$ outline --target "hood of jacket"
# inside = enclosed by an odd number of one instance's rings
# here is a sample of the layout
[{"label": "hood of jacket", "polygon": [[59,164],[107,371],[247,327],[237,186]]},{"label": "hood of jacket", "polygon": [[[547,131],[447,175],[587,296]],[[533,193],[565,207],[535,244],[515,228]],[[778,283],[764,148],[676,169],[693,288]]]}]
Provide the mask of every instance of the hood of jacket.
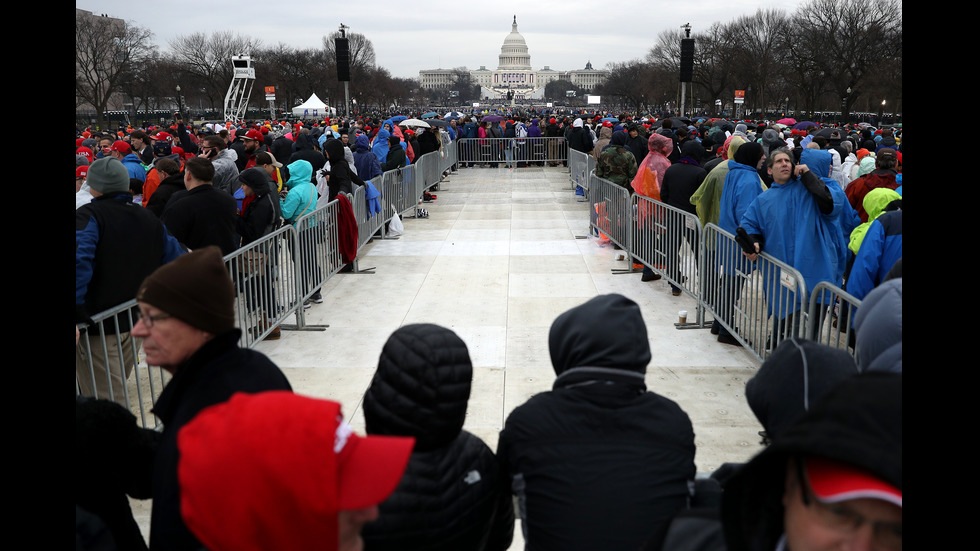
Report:
[{"label": "hood of jacket", "polygon": [[745,396],[751,409],[766,431],[770,439],[776,439],[818,400],[823,395],[841,381],[858,373],[858,369],[852,356],[843,350],[803,339],[792,338],[782,342],[765,361],[754,376],[746,383]]},{"label": "hood of jacket", "polygon": [[433,324],[410,324],[399,328],[392,333],[382,349],[377,369],[363,400],[366,433],[370,434],[398,436],[414,436],[416,441],[415,451],[429,450],[450,444],[460,433],[465,419],[472,378],[472,363],[465,343],[452,330]]},{"label": "hood of jacket", "polygon": [[345,160],[344,150],[347,149],[339,139],[329,138],[324,144],[324,151],[328,159],[332,163],[337,162],[341,162]]},{"label": "hood of jacket", "polygon": [[275,184],[264,169],[259,167],[253,167],[242,171],[239,175],[239,179],[242,184],[249,186],[256,195],[260,196],[265,194],[275,187]]},{"label": "hood of jacket", "polygon": [[[626,146],[628,138],[627,132],[621,131],[616,131],[611,134],[609,144],[615,146]],[[610,129],[605,127],[604,126],[603,131]]]},{"label": "hood of jacket", "polygon": [[731,551],[773,550],[784,531],[782,498],[785,485],[787,463],[790,457],[816,455],[864,470],[902,491],[902,375],[886,373],[862,373],[847,378],[818,399],[807,411],[768,447],[735,472],[725,484],[721,510],[727,549]]},{"label": "hood of jacket", "polygon": [[648,139],[648,150],[651,152],[657,152],[665,156],[669,156],[673,150],[673,143],[671,139],[663,135],[656,133],[652,133]]},{"label": "hood of jacket", "polygon": [[882,214],[890,203],[903,197],[894,190],[887,188],[875,188],[867,193],[864,198],[862,204],[864,209],[868,216],[868,220],[872,221]]},{"label": "hood of jacket", "polygon": [[309,135],[304,133],[301,133],[296,136],[295,145],[295,151],[314,150],[313,143]]},{"label": "hood of jacket", "polygon": [[308,161],[302,160],[297,160],[287,166],[290,176],[285,185],[290,189],[294,187],[295,185],[305,183],[311,183],[313,170],[312,166]]},{"label": "hood of jacket", "polygon": [[832,162],[832,155],[829,150],[811,149],[807,148],[802,150],[800,160],[800,164],[804,164],[817,175],[823,178],[829,178],[831,174]]},{"label": "hood of jacket", "polygon": [[883,282],[865,297],[855,316],[855,329],[857,336],[856,342],[859,353],[860,367],[862,371],[885,371],[902,373],[902,277]]},{"label": "hood of jacket", "polygon": [[370,150],[370,140],[366,134],[359,134],[355,140],[355,144],[358,152],[366,152]]},{"label": "hood of jacket", "polygon": [[551,326],[549,336],[549,349],[553,368],[558,376],[572,369],[583,367],[627,371],[644,375],[651,356],[646,327],[637,303],[619,294],[608,294],[598,296],[558,316]]},{"label": "hood of jacket", "polygon": [[[599,139],[611,139],[613,135],[613,131],[612,127],[603,126],[600,130],[599,135]],[[623,143],[625,144],[625,138]],[[618,145],[623,145],[622,143]]]}]

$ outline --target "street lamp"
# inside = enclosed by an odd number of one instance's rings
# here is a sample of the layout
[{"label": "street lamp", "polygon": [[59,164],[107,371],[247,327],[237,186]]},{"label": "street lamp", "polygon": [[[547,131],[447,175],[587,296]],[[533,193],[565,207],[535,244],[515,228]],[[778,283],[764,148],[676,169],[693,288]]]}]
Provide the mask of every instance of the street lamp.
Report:
[{"label": "street lamp", "polygon": [[182,114],[182,99],[180,94],[181,90],[179,83],[176,87],[177,100],[178,104],[178,114]]}]

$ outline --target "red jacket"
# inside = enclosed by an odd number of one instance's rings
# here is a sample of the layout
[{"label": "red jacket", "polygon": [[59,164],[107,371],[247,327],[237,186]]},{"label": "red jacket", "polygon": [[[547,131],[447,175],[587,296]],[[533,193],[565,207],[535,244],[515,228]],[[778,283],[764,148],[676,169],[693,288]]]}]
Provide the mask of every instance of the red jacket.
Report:
[{"label": "red jacket", "polygon": [[863,206],[863,201],[865,197],[871,190],[883,187],[894,190],[898,187],[895,173],[891,172],[886,172],[880,173],[876,171],[860,177],[850,182],[845,189],[845,193],[851,205],[858,213],[862,223],[868,222],[868,215]]}]

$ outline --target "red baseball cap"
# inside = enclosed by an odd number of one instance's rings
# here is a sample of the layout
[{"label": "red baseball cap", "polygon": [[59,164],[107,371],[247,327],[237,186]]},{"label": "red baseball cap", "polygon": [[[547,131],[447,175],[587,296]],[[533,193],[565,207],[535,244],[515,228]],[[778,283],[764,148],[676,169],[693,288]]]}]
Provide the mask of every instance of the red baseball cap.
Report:
[{"label": "red baseball cap", "polygon": [[81,155],[87,158],[90,163],[93,159],[93,153],[91,149],[85,146],[81,146],[76,149],[76,155]]},{"label": "red baseball cap", "polygon": [[862,498],[879,499],[893,504],[902,507],[902,491],[883,481],[867,471],[839,462],[820,457],[810,456],[805,461],[807,476],[812,491],[818,500],[825,503],[833,503]]},{"label": "red baseball cap", "polygon": [[310,549],[338,541],[337,512],[374,506],[385,500],[397,487],[413,449],[415,438],[387,436],[358,436],[344,420],[338,402],[302,396],[288,391],[268,391],[255,394],[236,393],[228,401],[205,409],[179,431],[177,441],[180,459],[178,469],[182,518],[193,534],[211,551],[259,551],[265,549]]},{"label": "red baseball cap", "polygon": [[150,139],[167,141],[170,144],[173,140],[173,136],[169,133],[162,131],[157,132],[157,133],[150,136]]},{"label": "red baseball cap", "polygon": [[262,133],[255,129],[249,129],[243,137],[243,139],[255,140],[260,142],[264,141],[264,137]]},{"label": "red baseball cap", "polygon": [[124,141],[120,140],[116,140],[112,145],[110,149],[122,153],[127,153],[131,152],[130,144]]},{"label": "red baseball cap", "polygon": [[84,166],[80,166],[76,167],[76,179],[79,178],[86,178],[87,176],[87,172],[89,167],[90,166],[86,165]]}]

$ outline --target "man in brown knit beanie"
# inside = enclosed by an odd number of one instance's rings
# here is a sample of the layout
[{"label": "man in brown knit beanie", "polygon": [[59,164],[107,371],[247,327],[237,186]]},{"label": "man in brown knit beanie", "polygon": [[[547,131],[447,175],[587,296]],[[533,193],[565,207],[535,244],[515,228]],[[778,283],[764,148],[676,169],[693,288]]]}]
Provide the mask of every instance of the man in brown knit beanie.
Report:
[{"label": "man in brown knit beanie", "polygon": [[177,481],[178,452],[176,442],[178,431],[204,408],[227,401],[235,392],[255,393],[270,390],[293,390],[282,371],[264,355],[251,349],[239,347],[240,329],[235,327],[233,284],[218,247],[210,246],[196,250],[162,266],[145,279],[137,294],[140,315],[132,333],[142,339],[148,365],[161,367],[173,375],[152,410],[163,422],[164,430],[153,468],[153,505],[151,517],[150,547],[154,549],[196,549],[202,546],[187,528],[181,517],[179,485]]}]

